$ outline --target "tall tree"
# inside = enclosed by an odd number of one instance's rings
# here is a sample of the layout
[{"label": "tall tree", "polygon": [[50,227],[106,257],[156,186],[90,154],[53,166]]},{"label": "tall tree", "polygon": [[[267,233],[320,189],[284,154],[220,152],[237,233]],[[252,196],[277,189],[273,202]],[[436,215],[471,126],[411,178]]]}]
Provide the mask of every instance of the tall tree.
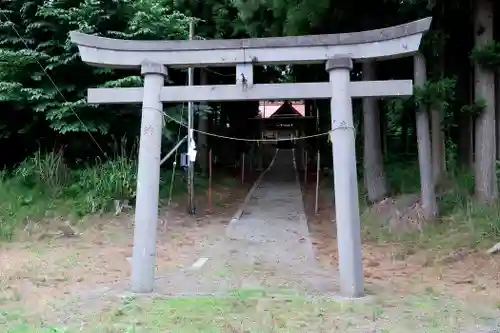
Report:
[{"label": "tall tree", "polygon": [[[475,140],[475,192],[478,199],[482,202],[491,202],[498,197],[497,180],[495,168],[496,155],[495,124],[495,79],[494,72],[486,68],[480,64],[476,64],[474,68],[474,90],[476,103],[484,104],[484,107],[476,119]],[[493,4],[492,0],[476,0],[474,11],[474,26],[475,48],[479,48],[493,41],[493,33],[494,29],[493,24]]]},{"label": "tall tree", "polygon": [[[421,102],[419,102],[416,118],[417,135],[421,190],[421,199],[424,216],[427,220],[438,216],[438,209],[432,172],[431,149],[431,145],[429,127],[429,123],[428,106]],[[424,56],[421,53],[414,56],[414,75],[415,85],[421,89],[424,87],[426,80],[426,64]]]},{"label": "tall tree", "polygon": [[[379,111],[376,98],[364,98],[363,102],[364,150],[364,170],[365,184],[368,194],[368,200],[371,202],[376,202],[384,198],[387,194],[388,190],[385,172],[384,169],[380,130],[380,122]],[[375,80],[375,64],[372,62],[363,63],[362,74],[364,80]]]}]

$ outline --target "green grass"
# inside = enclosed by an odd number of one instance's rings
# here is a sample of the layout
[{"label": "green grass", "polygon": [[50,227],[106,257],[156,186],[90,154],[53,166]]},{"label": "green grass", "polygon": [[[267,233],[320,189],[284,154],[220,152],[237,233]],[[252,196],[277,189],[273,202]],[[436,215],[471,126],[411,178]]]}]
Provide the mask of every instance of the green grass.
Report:
[{"label": "green grass", "polygon": [[[476,321],[477,314],[468,313],[451,298],[430,293],[419,295],[411,295],[396,301],[382,298],[372,301],[362,302],[337,301],[326,298],[305,298],[291,292],[283,293],[269,293],[264,290],[239,290],[223,298],[180,298],[174,299],[158,298],[147,300],[128,302],[111,315],[108,322],[103,325],[107,328],[131,328],[137,332],[223,332],[257,332],[261,333],[282,332],[371,332],[377,327],[385,332],[413,332],[418,326],[422,332],[452,332],[459,327]],[[98,331],[88,330],[93,333]]]},{"label": "green grass", "polygon": [[306,298],[289,291],[271,293],[265,290],[237,290],[224,297],[216,298],[163,298],[137,299],[133,297],[126,297],[105,312],[86,318],[86,325],[82,328],[70,324],[66,329],[47,326],[42,323],[29,323],[18,314],[0,314],[0,322],[11,321],[7,328],[7,333],[71,333],[75,332],[94,333],[147,333],[173,332],[184,333],[238,333],[249,332],[267,333],[338,332],[373,332],[371,331],[400,333],[411,332],[453,332],[485,321],[492,318],[479,311],[474,311],[450,297],[438,294],[431,290],[423,294],[396,298],[383,297],[366,301],[337,301],[326,298]]},{"label": "green grass", "polygon": [[[110,159],[103,161],[98,159],[92,164],[84,165],[77,169],[70,169],[66,164],[61,152],[52,152],[45,154],[39,152],[28,158],[11,172],[0,171],[0,240],[10,240],[14,237],[16,230],[24,228],[32,221],[38,222],[44,219],[60,216],[78,219],[89,214],[113,212],[115,200],[129,200],[135,197],[137,162],[135,158],[122,150]],[[186,192],[185,176],[183,170],[176,170],[173,178],[173,171],[163,168],[160,181],[160,198],[168,199],[171,195],[174,199]],[[201,177],[195,177],[195,189],[204,190],[209,186],[207,180]],[[228,185],[232,182],[224,180]]]}]

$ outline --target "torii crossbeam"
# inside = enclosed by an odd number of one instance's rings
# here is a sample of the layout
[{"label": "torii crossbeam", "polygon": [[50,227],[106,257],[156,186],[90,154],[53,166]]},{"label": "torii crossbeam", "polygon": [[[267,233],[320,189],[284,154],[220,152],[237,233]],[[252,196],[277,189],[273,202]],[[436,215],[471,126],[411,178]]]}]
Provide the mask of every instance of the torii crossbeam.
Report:
[{"label": "torii crossbeam", "polygon": [[[423,35],[430,27],[431,17],[389,28],[351,33],[290,37],[225,40],[147,41],[118,40],[88,35],[77,32],[70,32],[72,42],[77,44],[83,61],[94,66],[117,68],[140,68],[144,79],[144,88],[127,88],[89,89],[88,98],[89,103],[142,103],[142,113],[132,266],[131,289],[135,292],[151,292],[154,288],[162,124],[162,103],[186,101],[273,100],[315,98],[331,98],[331,135],[334,169],[336,220],[339,260],[340,290],[342,295],[348,297],[360,297],[364,295],[364,283],[361,248],[359,211],[352,102],[353,97],[407,96],[412,94],[412,80],[350,82],[350,74],[354,60],[376,60],[410,56],[417,52]],[[281,84],[253,84],[253,66],[269,64],[301,64],[305,63],[325,63],[330,82]],[[236,66],[236,81],[234,85],[201,86],[174,86],[164,87],[168,67],[205,67],[210,66]]]}]

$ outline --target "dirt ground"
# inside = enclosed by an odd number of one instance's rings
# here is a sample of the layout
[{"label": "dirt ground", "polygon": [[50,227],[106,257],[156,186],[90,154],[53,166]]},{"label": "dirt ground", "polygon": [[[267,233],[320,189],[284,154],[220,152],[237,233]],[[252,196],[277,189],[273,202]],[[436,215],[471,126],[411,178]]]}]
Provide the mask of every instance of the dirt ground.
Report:
[{"label": "dirt ground", "polygon": [[[452,252],[448,252],[437,249],[435,251],[410,249],[402,244],[387,243],[381,242],[363,242],[363,259],[367,289],[375,293],[386,290],[402,295],[432,289],[450,294],[461,299],[466,302],[478,303],[482,304],[487,303],[500,307],[500,256],[492,256],[478,250],[460,249]],[[303,186],[304,202],[310,230],[320,261],[326,262],[333,265],[337,264],[337,246],[335,241],[334,216],[333,202],[330,184],[322,183],[319,194],[319,212],[315,215],[315,183]]]},{"label": "dirt ground", "polygon": [[[0,331],[12,333],[58,333],[64,331],[44,330],[40,328],[69,326],[75,329],[67,332],[215,332],[232,333],[255,332],[456,332],[464,333],[497,332],[493,330],[456,331],[457,324],[450,320],[469,321],[468,311],[481,314],[483,321],[499,318],[500,296],[499,276],[500,257],[492,257],[479,252],[450,253],[451,260],[437,262],[429,260],[427,254],[409,250],[400,244],[364,243],[363,248],[367,292],[383,299],[376,305],[358,310],[329,302],[270,296],[264,291],[240,291],[235,297],[217,300],[155,300],[146,302],[124,295],[119,298],[103,297],[111,289],[126,290],[130,269],[128,259],[132,251],[132,214],[125,213],[119,216],[93,217],[77,225],[78,235],[74,237],[58,237],[56,232],[63,221],[54,222],[51,233],[44,229],[43,234],[24,235],[23,240],[0,247]],[[166,222],[166,230],[159,232],[157,263],[159,272],[169,268],[190,266],[205,238],[222,236],[226,225],[247,193],[248,187],[237,189],[222,186],[214,189],[214,204],[210,213],[204,211],[203,217],[191,217],[186,214],[184,204],[173,205],[169,211],[160,214]],[[320,192],[319,214],[314,214],[314,187],[304,187],[304,203],[318,259],[326,265],[336,265],[337,254],[333,222],[333,211],[328,186],[324,186]],[[407,317],[411,316],[404,329],[400,327],[394,328],[394,323]],[[444,304],[442,299],[456,298],[461,306]],[[426,329],[411,330],[418,322],[426,322]],[[90,322],[104,326],[94,330],[88,330]],[[86,293],[85,302],[77,301],[82,293]],[[32,329],[17,329],[13,327],[27,327],[27,321]],[[200,212],[205,210],[200,202]]]},{"label": "dirt ground", "polygon": [[[65,223],[63,219],[57,221],[43,222],[47,226],[32,234],[20,233],[18,241],[0,245],[0,308],[21,311],[25,317],[40,318],[47,322],[65,322],[73,320],[72,310],[82,311],[80,302],[71,307],[71,300],[82,293],[95,292],[97,296],[103,294],[112,286],[116,285],[125,290],[129,278],[130,268],[129,259],[132,254],[133,212],[125,212],[117,216],[110,215],[91,217],[79,222],[73,229],[78,235],[71,237],[64,236]],[[227,223],[244,199],[251,184],[246,184],[240,188],[216,186],[213,191],[213,200],[212,209],[208,208],[205,195],[197,199],[197,217],[187,215],[185,203],[173,203],[168,211],[160,211],[160,220],[166,222],[165,227],[159,226],[157,249],[157,271],[186,264],[186,255],[196,250],[198,241],[209,235],[221,235]],[[99,311],[107,305],[90,305],[89,312]],[[2,329],[2,318],[0,318],[0,331],[6,331]]]}]

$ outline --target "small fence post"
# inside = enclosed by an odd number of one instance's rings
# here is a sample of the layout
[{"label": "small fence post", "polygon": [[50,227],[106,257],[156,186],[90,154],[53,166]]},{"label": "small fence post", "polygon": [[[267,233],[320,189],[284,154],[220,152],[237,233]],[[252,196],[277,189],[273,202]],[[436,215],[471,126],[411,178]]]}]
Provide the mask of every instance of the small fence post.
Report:
[{"label": "small fence post", "polygon": [[208,202],[209,212],[213,211],[212,210],[212,149],[210,149],[209,152],[209,171],[208,190]]},{"label": "small fence post", "polygon": [[242,155],[242,159],[241,176],[241,181],[242,185],[244,183],[245,173],[245,152],[243,152]]},{"label": "small fence post", "polygon": [[304,160],[304,186],[307,185],[307,181],[308,167],[308,152],[306,149],[304,155],[305,155]]},{"label": "small fence post", "polygon": [[320,172],[320,152],[318,149],[317,156],[317,163],[316,178],[316,182],[315,201],[315,214],[317,214],[319,210],[319,190]]}]

